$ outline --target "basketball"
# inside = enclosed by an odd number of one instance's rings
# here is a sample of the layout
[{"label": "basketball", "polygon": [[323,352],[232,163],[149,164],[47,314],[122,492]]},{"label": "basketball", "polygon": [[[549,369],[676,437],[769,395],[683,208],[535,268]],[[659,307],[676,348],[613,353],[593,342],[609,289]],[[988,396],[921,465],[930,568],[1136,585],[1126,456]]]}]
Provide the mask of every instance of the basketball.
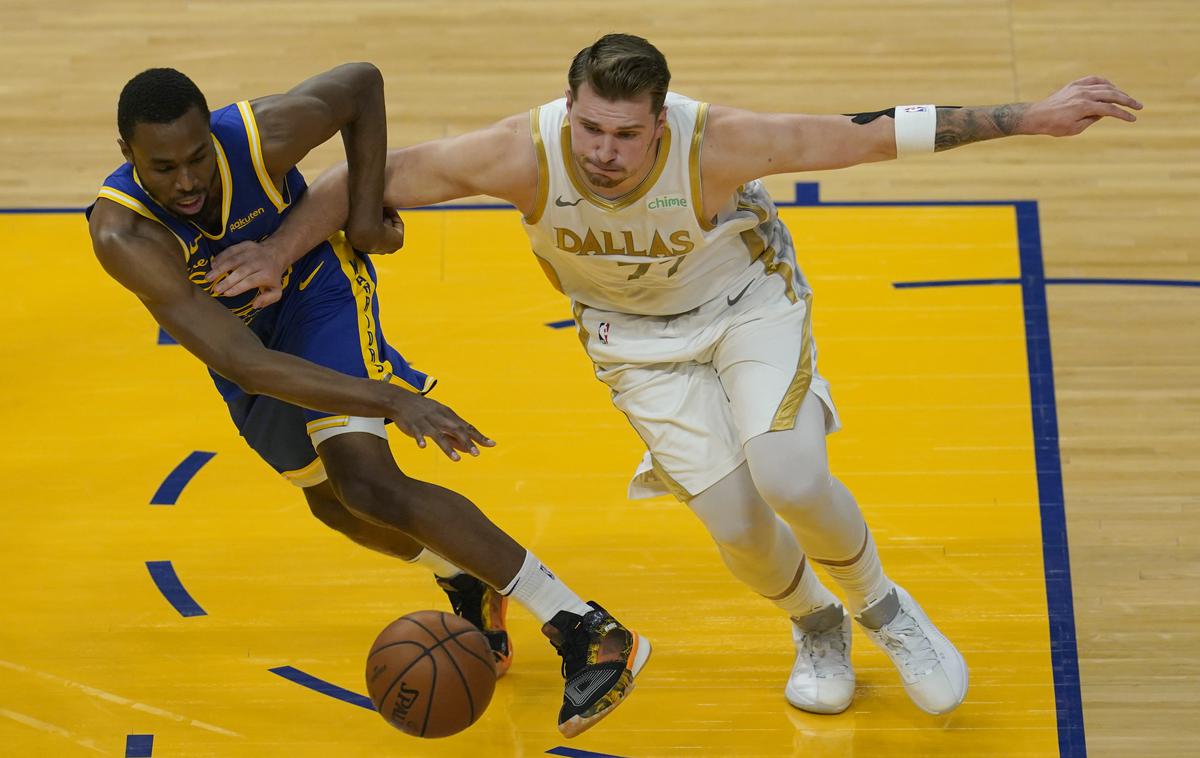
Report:
[{"label": "basketball", "polygon": [[408,735],[429,738],[445,737],[462,731],[479,719],[493,697],[496,681],[494,660],[486,638],[477,628],[464,619],[443,612],[428,610],[408,614],[389,624],[376,638],[366,662],[366,681],[372,703],[385,720]]}]

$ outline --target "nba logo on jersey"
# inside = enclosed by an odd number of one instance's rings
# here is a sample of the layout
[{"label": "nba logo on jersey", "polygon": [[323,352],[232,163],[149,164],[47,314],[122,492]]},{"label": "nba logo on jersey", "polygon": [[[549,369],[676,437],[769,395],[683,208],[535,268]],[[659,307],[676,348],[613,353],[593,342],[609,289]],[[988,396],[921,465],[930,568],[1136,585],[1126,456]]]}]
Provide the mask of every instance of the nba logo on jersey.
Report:
[{"label": "nba logo on jersey", "polygon": [[600,322],[598,328],[597,333],[600,340],[603,344],[608,344],[609,338],[610,324],[607,322]]}]

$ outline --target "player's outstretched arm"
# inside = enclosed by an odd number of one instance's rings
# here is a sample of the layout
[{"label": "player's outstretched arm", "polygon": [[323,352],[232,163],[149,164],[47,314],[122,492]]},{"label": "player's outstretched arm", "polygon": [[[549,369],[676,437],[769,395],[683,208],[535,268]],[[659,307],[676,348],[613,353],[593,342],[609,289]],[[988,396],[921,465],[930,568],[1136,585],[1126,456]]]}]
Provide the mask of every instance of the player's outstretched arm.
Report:
[{"label": "player's outstretched arm", "polygon": [[980,107],[904,107],[871,113],[824,116],[797,114],[764,114],[717,106],[711,106],[702,152],[702,177],[706,197],[721,198],[746,181],[773,174],[838,168],[895,158],[898,153],[944,150],[974,142],[1015,135],[1069,136],[1079,133],[1102,118],[1110,117],[1132,122],[1137,119],[1128,109],[1141,110],[1142,104],[1105,79],[1093,76],[1075,81],[1041,101]]},{"label": "player's outstretched arm", "polygon": [[269,96],[252,101],[252,106],[259,129],[266,169],[276,183],[311,150],[341,131],[349,168],[347,237],[356,248],[369,252],[392,252],[403,243],[402,232],[381,213],[387,140],[383,79],[378,69],[370,63],[348,63],[307,79],[285,94]]},{"label": "player's outstretched arm", "polygon": [[267,349],[252,331],[206,292],[188,280],[177,243],[166,230],[105,199],[98,200],[89,222],[95,253],[105,270],[140,299],[154,317],[181,345],[217,373],[238,384],[248,393],[266,395],[308,408],[349,415],[390,418],[423,447],[429,437],[453,460],[458,460],[458,451],[478,455],[478,445],[491,446],[492,442],[445,405],[384,382],[351,377],[288,354]]},{"label": "player's outstretched arm", "polygon": [[[383,204],[389,207],[417,207],[485,194],[511,203],[525,215],[531,214],[537,193],[538,171],[527,114],[520,114],[478,131],[388,151]],[[260,307],[280,299],[279,280],[284,269],[345,224],[349,211],[349,170],[344,162],[322,173],[272,236],[258,243],[248,242],[233,246],[215,257],[208,281],[216,281],[215,292],[220,295],[234,295],[259,287],[260,293],[254,304]]]}]

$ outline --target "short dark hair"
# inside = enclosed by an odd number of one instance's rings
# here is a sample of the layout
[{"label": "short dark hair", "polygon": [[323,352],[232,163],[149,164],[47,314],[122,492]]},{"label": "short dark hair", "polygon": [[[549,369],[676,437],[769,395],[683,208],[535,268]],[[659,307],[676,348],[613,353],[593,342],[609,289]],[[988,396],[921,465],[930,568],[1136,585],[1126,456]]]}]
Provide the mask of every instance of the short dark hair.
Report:
[{"label": "short dark hair", "polygon": [[172,122],[183,116],[193,107],[199,108],[206,120],[210,114],[205,98],[199,89],[187,76],[172,68],[151,68],[140,73],[127,82],[120,94],[117,115],[118,129],[122,139],[129,143],[137,123],[150,123],[163,124]]},{"label": "short dark hair", "polygon": [[586,81],[596,94],[608,100],[632,99],[646,92],[650,93],[652,113],[657,114],[661,111],[670,82],[670,72],[665,58],[662,53],[644,38],[626,34],[609,34],[602,37],[590,46],[582,49],[574,58],[568,71],[568,81],[573,98],[577,97],[580,84]]}]

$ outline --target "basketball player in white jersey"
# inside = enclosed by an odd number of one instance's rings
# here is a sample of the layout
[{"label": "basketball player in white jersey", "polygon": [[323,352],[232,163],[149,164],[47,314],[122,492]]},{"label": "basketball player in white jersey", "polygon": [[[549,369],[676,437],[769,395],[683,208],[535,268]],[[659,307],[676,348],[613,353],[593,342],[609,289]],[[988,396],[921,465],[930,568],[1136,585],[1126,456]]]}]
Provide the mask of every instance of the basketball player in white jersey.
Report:
[{"label": "basketball player in white jersey", "polygon": [[[612,33],[581,51],[571,63],[565,97],[471,133],[390,152],[385,203],[410,208],[480,194],[504,199],[521,211],[536,257],[554,286],[571,298],[581,341],[616,404],[646,443],[647,452],[630,488],[633,497],[672,492],[704,522],[731,573],[788,614],[797,657],[784,690],[789,703],[808,712],[838,713],[851,703],[855,681],[850,659],[851,619],[892,659],[914,704],[931,714],[947,713],[961,704],[969,685],[966,661],[908,593],[885,574],[870,532],[852,494],[829,472],[824,438],[840,423],[826,381],[818,374],[811,325],[811,291],[797,264],[796,250],[759,178],[773,174],[845,167],[1017,134],[1073,135],[1105,116],[1132,122],[1141,104],[1102,78],[1082,78],[1042,101],[977,108],[909,106],[850,116],[764,114],[697,102],[668,91],[669,71],[663,55],[643,38]],[[214,276],[228,274],[217,289],[235,293],[256,287],[272,298],[284,265],[346,222],[346,171],[339,167],[322,176],[279,232],[264,243],[229,251],[213,266]],[[820,563],[844,594],[845,605],[818,580],[808,563]]]}]

